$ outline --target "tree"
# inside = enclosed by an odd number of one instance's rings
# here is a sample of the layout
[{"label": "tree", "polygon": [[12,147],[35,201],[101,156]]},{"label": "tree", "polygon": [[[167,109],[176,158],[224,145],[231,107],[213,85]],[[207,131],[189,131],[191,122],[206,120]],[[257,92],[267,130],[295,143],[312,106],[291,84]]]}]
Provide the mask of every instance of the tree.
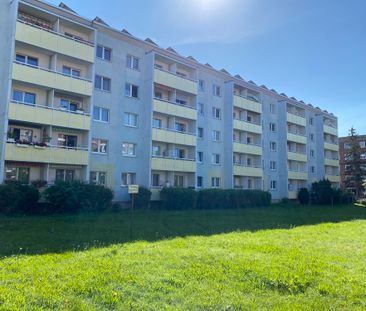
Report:
[{"label": "tree", "polygon": [[336,195],[335,190],[332,188],[331,183],[328,179],[322,179],[322,180],[315,182],[312,183],[311,188],[311,202],[317,204],[324,204],[324,205],[333,203],[334,199]]},{"label": "tree", "polygon": [[346,187],[354,190],[356,198],[358,198],[362,192],[363,188],[363,177],[365,174],[365,169],[362,162],[361,155],[361,148],[359,143],[359,139],[355,129],[352,127],[349,132],[348,141],[348,148],[345,154],[345,165],[346,163],[345,172],[345,179]]}]

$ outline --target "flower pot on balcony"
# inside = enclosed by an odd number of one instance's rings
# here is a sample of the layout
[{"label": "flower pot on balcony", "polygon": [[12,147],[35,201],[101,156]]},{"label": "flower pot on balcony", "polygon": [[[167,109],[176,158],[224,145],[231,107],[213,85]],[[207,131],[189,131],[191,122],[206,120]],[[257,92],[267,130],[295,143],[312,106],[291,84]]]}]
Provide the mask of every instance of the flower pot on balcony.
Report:
[{"label": "flower pot on balcony", "polygon": [[76,110],[76,113],[80,114],[84,114],[84,111],[82,110]]},{"label": "flower pot on balcony", "polygon": [[29,147],[29,144],[16,143],[18,144],[16,144],[18,147],[27,148]]},{"label": "flower pot on balcony", "polygon": [[15,139],[13,138],[8,138],[7,141],[9,143],[15,143]]},{"label": "flower pot on balcony", "polygon": [[34,148],[39,149],[45,149],[46,147],[47,146],[42,146],[34,145]]}]

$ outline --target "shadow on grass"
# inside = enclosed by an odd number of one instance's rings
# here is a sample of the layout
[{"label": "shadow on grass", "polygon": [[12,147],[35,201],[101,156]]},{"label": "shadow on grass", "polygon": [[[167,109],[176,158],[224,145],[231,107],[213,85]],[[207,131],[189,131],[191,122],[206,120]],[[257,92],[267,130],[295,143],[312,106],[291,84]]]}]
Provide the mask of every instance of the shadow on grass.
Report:
[{"label": "shadow on grass", "polygon": [[49,216],[0,217],[0,258],[12,255],[58,253],[69,251],[79,251],[94,247],[103,247],[113,244],[139,240],[154,241],[178,237],[197,235],[205,236],[236,231],[254,231],[268,229],[288,229],[295,226],[310,225],[329,222],[339,222],[357,219],[366,219],[366,208],[351,206],[323,207],[286,205],[288,206],[273,206],[266,208],[251,208],[239,210],[204,210],[170,211],[142,210],[134,213],[132,228],[132,239],[130,229],[130,212],[91,214],[65,215]]}]

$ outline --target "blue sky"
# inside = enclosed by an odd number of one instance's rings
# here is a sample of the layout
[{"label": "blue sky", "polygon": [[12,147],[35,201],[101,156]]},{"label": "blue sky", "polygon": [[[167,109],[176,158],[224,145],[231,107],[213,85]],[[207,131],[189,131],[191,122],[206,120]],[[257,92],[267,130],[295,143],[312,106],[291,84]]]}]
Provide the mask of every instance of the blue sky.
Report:
[{"label": "blue sky", "polygon": [[[171,46],[184,56],[192,55],[201,62],[207,62],[218,69],[224,68],[233,74],[239,73],[242,77],[297,98],[334,113],[339,119],[339,136],[346,136],[351,125],[355,127],[359,134],[366,134],[366,118],[363,114],[366,110],[366,0],[192,0],[138,0],[130,1],[110,0],[106,1],[94,0],[64,0],[64,2],[81,15],[88,18],[100,17],[116,29],[126,29],[134,35],[143,39],[150,37],[161,46],[165,48]],[[51,3],[58,4],[57,0],[47,0]]]}]

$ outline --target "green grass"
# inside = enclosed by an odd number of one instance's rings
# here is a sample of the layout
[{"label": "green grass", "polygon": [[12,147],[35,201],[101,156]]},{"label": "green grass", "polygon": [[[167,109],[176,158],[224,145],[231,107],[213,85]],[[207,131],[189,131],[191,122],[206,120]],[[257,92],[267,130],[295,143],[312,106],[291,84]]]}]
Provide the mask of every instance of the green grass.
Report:
[{"label": "green grass", "polygon": [[366,209],[352,206],[328,207],[276,207],[239,210],[169,212],[165,211],[139,211],[135,212],[132,241],[129,236],[129,213],[43,217],[0,217],[0,310],[40,310],[44,309],[75,310],[244,310],[252,309],[304,310],[364,310],[366,306]]}]

